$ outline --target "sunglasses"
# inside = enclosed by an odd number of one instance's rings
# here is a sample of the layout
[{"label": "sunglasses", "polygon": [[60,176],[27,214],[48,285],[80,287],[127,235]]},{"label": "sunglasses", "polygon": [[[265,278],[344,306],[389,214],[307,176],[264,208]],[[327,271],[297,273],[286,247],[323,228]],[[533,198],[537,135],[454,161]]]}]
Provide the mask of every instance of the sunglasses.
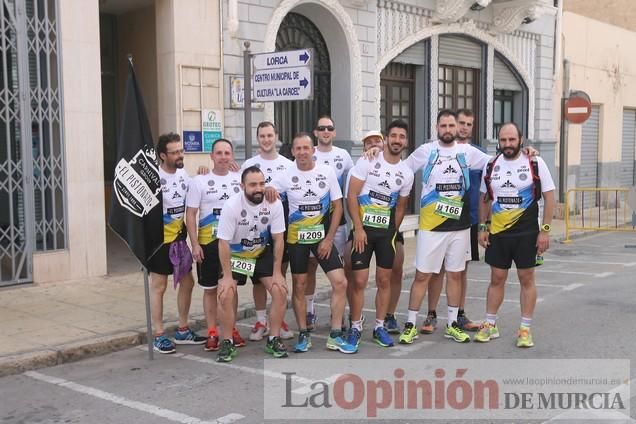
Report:
[{"label": "sunglasses", "polygon": [[335,127],[330,125],[328,126],[318,126],[316,127],[317,131],[326,131],[333,132],[335,129]]}]

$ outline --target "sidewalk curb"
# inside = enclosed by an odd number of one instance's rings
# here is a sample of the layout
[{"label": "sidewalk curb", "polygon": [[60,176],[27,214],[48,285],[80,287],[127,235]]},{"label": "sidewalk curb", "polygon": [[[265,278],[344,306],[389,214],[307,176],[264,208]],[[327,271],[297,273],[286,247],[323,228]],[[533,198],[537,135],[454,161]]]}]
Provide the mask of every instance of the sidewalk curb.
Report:
[{"label": "sidewalk curb", "polygon": [[[62,345],[56,348],[45,348],[41,350],[21,353],[0,357],[0,378],[12,375],[20,374],[27,371],[50,367],[111,353],[147,343],[146,326],[135,330],[127,330],[113,334],[86,339]],[[207,328],[205,317],[201,314],[191,316],[191,329],[198,332]],[[237,321],[256,316],[255,306],[251,305],[238,310]],[[331,291],[329,286],[317,287],[315,295],[316,301],[322,301],[329,298]],[[165,329],[167,333],[174,333],[177,327],[177,322],[166,322]],[[287,309],[291,309],[292,303],[288,301]]]}]

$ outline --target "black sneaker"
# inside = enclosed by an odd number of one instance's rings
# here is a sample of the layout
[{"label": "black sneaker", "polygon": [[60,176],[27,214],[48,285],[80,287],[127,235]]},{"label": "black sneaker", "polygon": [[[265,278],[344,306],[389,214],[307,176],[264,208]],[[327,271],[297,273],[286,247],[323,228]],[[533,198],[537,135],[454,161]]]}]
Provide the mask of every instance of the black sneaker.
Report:
[{"label": "black sneaker", "polygon": [[280,337],[277,336],[268,341],[265,347],[265,352],[270,354],[277,358],[283,358],[288,356],[287,350],[285,346]]},{"label": "black sneaker", "polygon": [[216,362],[231,362],[232,360],[238,353],[231,340],[225,339],[221,342],[221,346],[219,352],[218,351]]}]

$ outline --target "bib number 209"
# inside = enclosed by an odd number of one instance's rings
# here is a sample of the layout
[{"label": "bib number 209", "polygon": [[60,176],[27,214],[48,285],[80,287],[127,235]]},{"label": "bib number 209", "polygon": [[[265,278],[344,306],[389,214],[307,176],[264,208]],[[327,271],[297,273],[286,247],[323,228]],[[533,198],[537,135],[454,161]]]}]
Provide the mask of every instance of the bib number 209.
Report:
[{"label": "bib number 209", "polygon": [[298,231],[298,243],[303,244],[313,244],[318,242],[324,239],[325,235],[324,224],[318,224],[320,225],[306,226],[300,227]]}]

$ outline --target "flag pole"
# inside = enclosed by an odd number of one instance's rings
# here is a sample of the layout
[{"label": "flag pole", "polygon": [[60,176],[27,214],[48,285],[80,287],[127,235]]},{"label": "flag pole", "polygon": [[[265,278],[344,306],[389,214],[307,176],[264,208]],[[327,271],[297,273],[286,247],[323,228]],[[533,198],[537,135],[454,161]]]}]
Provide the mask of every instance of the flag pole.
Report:
[{"label": "flag pole", "polygon": [[154,360],[153,343],[153,338],[151,320],[150,295],[149,297],[149,276],[147,268],[142,266],[144,278],[145,305],[146,312],[147,332],[147,336],[148,350],[149,360]]}]

